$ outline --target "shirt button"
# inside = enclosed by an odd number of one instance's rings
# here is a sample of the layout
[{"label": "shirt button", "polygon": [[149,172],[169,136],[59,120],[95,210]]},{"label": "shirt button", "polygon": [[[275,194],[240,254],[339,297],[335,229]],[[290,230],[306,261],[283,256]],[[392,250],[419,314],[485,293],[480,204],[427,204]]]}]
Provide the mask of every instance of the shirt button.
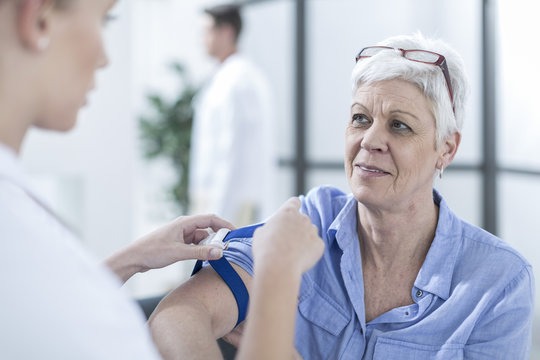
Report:
[{"label": "shirt button", "polygon": [[421,297],[423,296],[423,292],[422,290],[418,290],[416,293],[416,297],[420,298]]}]

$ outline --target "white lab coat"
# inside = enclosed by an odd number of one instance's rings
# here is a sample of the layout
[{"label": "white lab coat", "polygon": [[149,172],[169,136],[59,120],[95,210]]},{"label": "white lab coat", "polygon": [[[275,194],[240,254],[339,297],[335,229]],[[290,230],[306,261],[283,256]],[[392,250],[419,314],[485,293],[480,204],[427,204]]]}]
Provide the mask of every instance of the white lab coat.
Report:
[{"label": "white lab coat", "polygon": [[119,279],[83,250],[73,235],[31,189],[27,183],[14,152],[0,143],[0,340],[0,359],[158,359],[159,355],[152,342],[141,311],[121,289]]},{"label": "white lab coat", "polygon": [[262,73],[249,61],[239,54],[232,54],[220,67],[195,100],[195,115],[192,136],[192,143],[190,165],[190,189],[191,213],[214,213],[234,223],[238,226],[261,220],[270,215],[273,210],[272,199],[276,161],[273,130],[276,124],[271,112],[269,87]]}]

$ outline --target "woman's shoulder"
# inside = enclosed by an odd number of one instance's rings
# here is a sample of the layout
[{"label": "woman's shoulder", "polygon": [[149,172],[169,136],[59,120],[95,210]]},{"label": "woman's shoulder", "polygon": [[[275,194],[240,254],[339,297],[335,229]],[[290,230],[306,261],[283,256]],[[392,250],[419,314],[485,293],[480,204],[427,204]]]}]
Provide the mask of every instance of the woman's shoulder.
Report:
[{"label": "woman's shoulder", "polygon": [[435,200],[439,202],[440,209],[439,214],[439,222],[437,232],[445,237],[457,240],[461,243],[461,255],[464,260],[469,260],[475,262],[482,260],[489,261],[499,261],[501,265],[507,265],[514,264],[520,268],[530,265],[525,257],[508,243],[496,236],[478,226],[471,224],[454,213],[440,195],[436,194],[439,197]]},{"label": "woman's shoulder", "polygon": [[524,289],[528,288],[527,292],[531,291],[534,281],[531,265],[521,253],[505,241],[481,228],[459,218],[460,228],[455,234],[454,240],[458,241],[459,250],[454,270],[454,283],[458,288],[460,284],[473,284],[477,288],[493,294],[503,293],[516,286],[516,283],[528,284],[520,287]]},{"label": "woman's shoulder", "polygon": [[463,248],[461,253],[470,261],[479,265],[484,264],[490,267],[495,267],[506,273],[511,272],[512,268],[516,272],[520,272],[526,267],[531,266],[525,256],[507,242],[500,238],[479,227],[462,220],[462,230],[461,235]]},{"label": "woman's shoulder", "polygon": [[489,289],[500,288],[501,291],[518,278],[532,277],[531,266],[525,257],[519,251],[503,240],[483,229],[464,220],[454,213],[439,194],[435,193],[434,199],[439,204],[439,222],[437,228],[438,243],[451,253],[453,266],[452,283],[456,286],[460,284],[474,284],[476,288]]},{"label": "woman's shoulder", "polygon": [[327,227],[339,216],[345,216],[352,208],[356,202],[352,194],[346,194],[341,190],[335,187],[329,186],[320,186],[312,189],[304,196],[300,197],[302,201],[302,211],[309,216],[316,225]]},{"label": "woman's shoulder", "polygon": [[328,208],[329,205],[333,205],[332,207],[342,208],[345,204],[351,200],[353,194],[346,194],[341,190],[337,188],[332,186],[325,185],[323,186],[319,186],[311,189],[306,195],[301,198],[306,205],[310,207],[317,208]]}]

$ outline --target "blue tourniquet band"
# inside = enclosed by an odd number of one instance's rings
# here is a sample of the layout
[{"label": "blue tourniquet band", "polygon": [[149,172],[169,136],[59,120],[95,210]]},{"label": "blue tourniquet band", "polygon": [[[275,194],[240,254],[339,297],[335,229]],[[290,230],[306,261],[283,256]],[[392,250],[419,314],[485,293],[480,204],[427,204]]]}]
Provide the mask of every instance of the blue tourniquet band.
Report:
[{"label": "blue tourniquet band", "polygon": [[[224,256],[217,260],[210,260],[209,263],[225,282],[233,293],[238,307],[238,319],[236,326],[244,320],[247,314],[247,309],[249,302],[249,294],[241,278]],[[255,230],[264,224],[262,223],[230,231],[223,241],[224,242],[237,238],[248,238],[252,237]],[[192,276],[199,271],[202,267],[203,262],[199,259],[196,263],[192,273]]]}]

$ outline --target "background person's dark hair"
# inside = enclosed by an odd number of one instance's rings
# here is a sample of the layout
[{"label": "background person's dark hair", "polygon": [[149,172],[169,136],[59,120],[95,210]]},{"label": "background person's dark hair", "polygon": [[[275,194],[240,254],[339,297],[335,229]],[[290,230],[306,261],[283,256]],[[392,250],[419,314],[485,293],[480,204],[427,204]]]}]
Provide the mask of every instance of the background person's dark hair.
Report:
[{"label": "background person's dark hair", "polygon": [[238,5],[228,4],[226,5],[219,5],[212,7],[204,9],[204,12],[209,15],[214,19],[216,26],[221,26],[225,24],[231,25],[235,32],[235,38],[238,39],[242,29],[242,21],[240,13],[240,8]]}]

